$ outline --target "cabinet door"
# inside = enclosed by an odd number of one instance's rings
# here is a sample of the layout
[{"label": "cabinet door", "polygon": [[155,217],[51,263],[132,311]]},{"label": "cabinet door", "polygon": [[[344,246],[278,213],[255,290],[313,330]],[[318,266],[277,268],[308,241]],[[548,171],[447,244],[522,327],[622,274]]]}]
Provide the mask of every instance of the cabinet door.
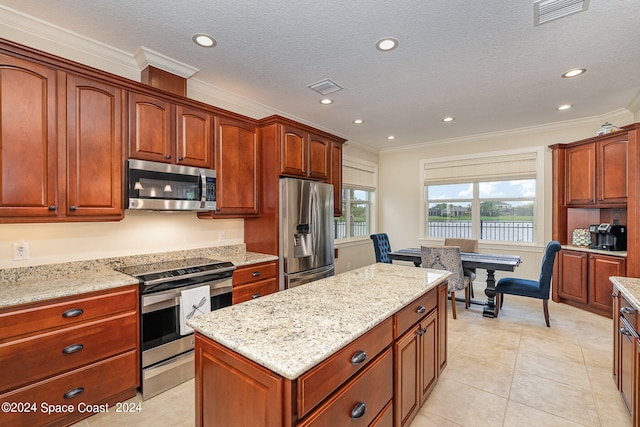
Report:
[{"label": "cabinet door", "polygon": [[613,286],[609,278],[612,276],[625,276],[625,259],[621,258],[608,256],[591,254],[589,257],[589,302],[592,306],[607,310],[609,312],[613,310],[612,293]]},{"label": "cabinet door", "polygon": [[130,150],[129,157],[137,159],[165,162],[170,162],[174,154],[173,150],[174,146],[172,136],[172,105],[167,101],[132,92],[129,95],[129,140]]},{"label": "cabinet door", "polygon": [[339,217],[343,214],[342,197],[342,143],[334,141],[331,144],[330,156],[331,160],[331,171],[329,183],[334,186],[334,217]]},{"label": "cabinet door", "polygon": [[307,148],[307,133],[297,128],[286,125],[282,125],[281,156],[281,174],[305,177],[307,176],[307,163],[308,159]]},{"label": "cabinet door", "polygon": [[394,351],[395,369],[396,375],[394,380],[395,416],[395,425],[398,426],[408,425],[415,416],[420,407],[420,400],[421,396],[419,383],[420,373],[420,346],[421,344],[418,333],[421,327],[417,325],[394,343]]},{"label": "cabinet door", "polygon": [[628,135],[625,133],[598,143],[598,162],[597,173],[598,195],[598,203],[603,204],[612,203],[623,204],[627,204],[628,188]]},{"label": "cabinet door", "polygon": [[318,135],[310,134],[309,137],[309,166],[308,170],[310,178],[315,178],[321,180],[328,180],[330,175],[331,155],[331,141]]},{"label": "cabinet door", "polygon": [[421,405],[425,402],[429,394],[435,385],[438,377],[438,321],[437,310],[433,310],[420,325],[421,329],[420,343],[421,349],[420,404]]},{"label": "cabinet door", "polygon": [[566,149],[566,201],[567,205],[584,205],[595,204],[595,195],[596,173],[595,169],[596,163],[596,152],[595,143],[591,143]]},{"label": "cabinet door", "polygon": [[625,319],[620,317],[619,341],[620,365],[619,377],[620,391],[624,402],[629,412],[633,418],[634,392],[634,376],[636,344],[637,337],[633,328],[627,323]]},{"label": "cabinet door", "polygon": [[218,117],[216,121],[216,178],[217,184],[216,193],[217,214],[246,215],[255,215],[259,213],[259,158],[257,130],[253,124],[230,118]]},{"label": "cabinet door", "polygon": [[448,349],[447,332],[447,318],[448,320],[447,312],[448,290],[447,282],[438,286],[437,290],[438,302],[437,311],[438,309],[438,355],[439,375],[447,365],[447,353]]},{"label": "cabinet door", "polygon": [[27,61],[0,54],[0,216],[45,217],[56,215],[57,168],[56,93],[56,71]]},{"label": "cabinet door", "polygon": [[188,166],[201,167],[210,169],[213,168],[213,157],[212,118],[209,113],[193,108],[178,105],[176,108],[176,119],[177,133],[176,138],[177,150],[175,163]]},{"label": "cabinet door", "polygon": [[588,260],[585,252],[561,250],[559,260],[559,282],[558,294],[560,297],[584,303],[588,302],[587,293],[587,279]]},{"label": "cabinet door", "polygon": [[620,336],[619,332],[620,326],[620,305],[621,294],[619,290],[614,286],[612,294],[613,304],[612,312],[613,324],[613,361],[612,365],[613,371],[613,378],[617,388],[620,389],[619,376],[619,356]]},{"label": "cabinet door", "polygon": [[110,216],[119,219],[123,218],[123,185],[122,181],[124,160],[123,151],[123,93],[122,89],[81,77],[69,74],[67,80],[67,184],[67,215],[76,216]]},{"label": "cabinet door", "polygon": [[232,299],[232,304],[238,304],[249,300],[258,298],[278,291],[279,285],[277,278],[271,278],[255,282],[256,283],[247,284],[233,288]]}]

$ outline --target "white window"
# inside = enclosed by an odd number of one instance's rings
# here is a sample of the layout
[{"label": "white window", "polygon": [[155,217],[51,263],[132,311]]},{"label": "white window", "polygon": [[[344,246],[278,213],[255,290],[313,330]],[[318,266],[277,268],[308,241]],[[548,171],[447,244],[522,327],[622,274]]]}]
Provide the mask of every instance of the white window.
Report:
[{"label": "white window", "polygon": [[437,161],[423,161],[424,181],[424,238],[432,239],[452,237],[477,239],[481,241],[535,243],[542,238],[536,234],[541,227],[542,216],[541,197],[542,192],[537,183],[543,181],[540,177],[542,169],[540,152],[520,152],[460,159],[448,159]]},{"label": "white window", "polygon": [[375,200],[376,178],[376,165],[359,160],[343,158],[343,180],[342,203],[342,216],[334,218],[334,239],[341,241],[355,240],[369,237],[372,232],[374,222],[373,217]]}]

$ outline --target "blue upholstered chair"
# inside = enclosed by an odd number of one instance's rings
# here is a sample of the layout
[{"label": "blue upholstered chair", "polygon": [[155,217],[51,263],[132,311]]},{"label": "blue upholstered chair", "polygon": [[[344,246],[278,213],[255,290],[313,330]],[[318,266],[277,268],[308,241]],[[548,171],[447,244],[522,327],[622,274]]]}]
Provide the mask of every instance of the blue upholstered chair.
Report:
[{"label": "blue upholstered chair", "polygon": [[373,244],[375,253],[376,262],[387,263],[392,263],[392,261],[388,255],[391,249],[387,233],[370,234],[370,238],[373,240]]},{"label": "blue upholstered chair", "polygon": [[542,299],[545,319],[547,327],[550,327],[549,318],[548,307],[553,267],[557,252],[562,248],[558,241],[550,241],[547,246],[542,261],[542,266],[539,281],[508,277],[500,279],[496,285],[496,296],[500,300],[499,305],[501,308],[504,301],[504,294],[510,294],[520,296]]}]

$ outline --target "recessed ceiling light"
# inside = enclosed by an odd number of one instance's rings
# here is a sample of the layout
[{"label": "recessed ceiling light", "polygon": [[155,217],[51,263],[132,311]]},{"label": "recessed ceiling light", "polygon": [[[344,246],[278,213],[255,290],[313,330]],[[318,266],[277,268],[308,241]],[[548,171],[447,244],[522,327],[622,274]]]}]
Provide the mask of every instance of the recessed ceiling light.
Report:
[{"label": "recessed ceiling light", "polygon": [[322,104],[327,105],[333,103],[333,100],[328,98],[324,98],[319,101]]},{"label": "recessed ceiling light", "polygon": [[456,119],[453,117],[446,117],[441,120],[444,122],[450,122]]},{"label": "recessed ceiling light", "polygon": [[577,68],[568,71],[563,74],[562,75],[563,78],[568,78],[578,76],[586,72],[586,69],[584,68]]},{"label": "recessed ceiling light", "polygon": [[352,122],[355,124],[363,124],[364,122],[365,121],[361,119],[357,119]]},{"label": "recessed ceiling light", "polygon": [[380,40],[376,43],[376,48],[381,51],[388,51],[392,50],[396,48],[398,44],[398,41],[393,38],[387,37]]},{"label": "recessed ceiling light", "polygon": [[573,106],[570,104],[565,104],[557,107],[556,109],[561,111],[564,110],[570,109]]},{"label": "recessed ceiling light", "polygon": [[217,45],[217,41],[212,37],[206,34],[200,33],[192,36],[192,38],[193,42],[202,47],[214,47]]},{"label": "recessed ceiling light", "polygon": [[389,140],[394,140],[395,138],[395,136],[391,135],[386,138]]}]

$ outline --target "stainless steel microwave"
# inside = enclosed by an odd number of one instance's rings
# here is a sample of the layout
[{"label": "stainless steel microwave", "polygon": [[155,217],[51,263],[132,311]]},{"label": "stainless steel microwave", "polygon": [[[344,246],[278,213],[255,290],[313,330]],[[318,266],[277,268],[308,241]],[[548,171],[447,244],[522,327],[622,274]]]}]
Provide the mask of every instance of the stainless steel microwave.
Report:
[{"label": "stainless steel microwave", "polygon": [[216,172],[209,169],[162,163],[158,162],[129,159],[127,167],[127,181],[128,209],[164,211],[207,211],[216,209]]}]

